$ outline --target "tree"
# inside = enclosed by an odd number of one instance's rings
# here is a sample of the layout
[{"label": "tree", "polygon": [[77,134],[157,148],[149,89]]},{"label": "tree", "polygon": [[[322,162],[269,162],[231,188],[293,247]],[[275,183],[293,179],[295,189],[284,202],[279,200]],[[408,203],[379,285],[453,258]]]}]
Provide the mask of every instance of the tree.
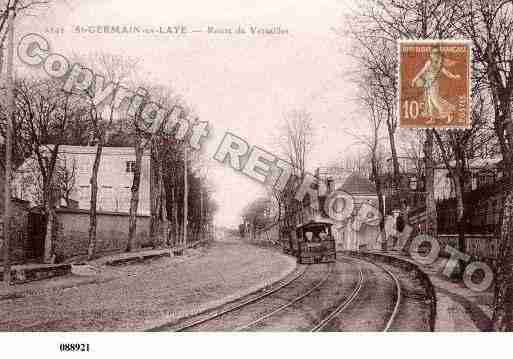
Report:
[{"label": "tree", "polygon": [[[458,2],[451,0],[433,0],[421,1],[399,0],[373,0],[375,1],[361,3],[358,16],[360,22],[365,24],[365,35],[367,39],[381,39],[391,49],[396,49],[398,39],[441,39],[454,37],[457,32],[454,24],[463,18],[458,6]],[[434,136],[432,130],[426,130],[425,139],[423,146],[425,174],[426,206],[427,221],[430,235],[436,236],[437,230],[436,202],[434,196],[434,169],[435,165],[434,156]],[[395,69],[394,74],[388,76],[395,76]]]},{"label": "tree", "polygon": [[135,138],[134,153],[135,151],[135,159],[134,174],[131,189],[131,195],[129,213],[129,231],[126,251],[128,252],[133,251],[136,232],[137,220],[137,215],[139,199],[139,193],[141,174],[141,169],[142,157],[147,143],[144,134],[143,130],[140,126],[141,112],[143,110],[137,110],[132,121],[133,134]]},{"label": "tree", "polygon": [[[355,134],[351,134],[357,138],[359,143],[365,146],[368,150],[371,166],[371,177],[375,184],[378,201],[379,211],[384,219],[385,214],[383,210],[384,206],[383,200],[382,177],[383,158],[382,154],[383,152],[381,142],[381,134],[383,122],[387,121],[389,115],[387,109],[382,106],[378,98],[374,97],[375,89],[370,78],[364,78],[359,87],[360,95],[358,98],[361,106],[368,115],[368,122],[370,129],[370,134],[367,136],[362,136]],[[384,229],[384,222],[380,221],[380,228],[382,232]],[[368,77],[375,77],[372,73]]]},{"label": "tree", "polygon": [[[167,167],[169,167],[169,172],[173,173],[175,168],[173,162],[167,161],[171,151],[176,150],[176,144],[174,144],[172,139],[166,137],[162,131],[154,135],[149,134],[150,142],[150,224],[149,230],[151,242],[155,248],[162,244],[170,245],[170,222],[168,216],[167,204],[173,199],[168,201],[164,180]],[[152,99],[156,101],[161,107],[174,109],[181,100],[175,96],[170,89],[163,87],[157,87],[152,90],[153,94]]]},{"label": "tree", "polygon": [[[134,247],[137,222],[137,211],[139,200],[139,190],[141,175],[141,168],[142,158],[144,151],[150,148],[151,144],[157,142],[159,138],[163,136],[171,139],[172,133],[164,134],[163,129],[166,124],[162,124],[155,132],[151,130],[152,124],[145,123],[142,117],[142,112],[150,99],[163,108],[169,109],[172,114],[174,110],[179,110],[178,119],[187,119],[190,115],[190,109],[186,106],[178,102],[180,99],[170,97],[170,91],[165,88],[153,86],[154,87],[147,86],[145,87],[139,87],[139,93],[142,98],[141,105],[128,117],[129,129],[134,139],[135,163],[133,180],[131,190],[131,195],[129,215],[129,234],[128,238],[127,251],[131,251]],[[179,144],[182,150],[186,144],[182,139]],[[155,218],[151,223],[154,229],[155,223]],[[177,197],[175,192],[175,199]]]},{"label": "tree", "polygon": [[76,161],[74,158],[71,161],[71,165],[68,165],[68,158],[64,158],[59,161],[57,166],[56,173],[56,185],[59,195],[59,199],[64,199],[66,203],[66,206],[70,206],[72,193],[75,191],[76,179],[76,174],[77,170]]},{"label": "tree", "polygon": [[22,124],[20,130],[28,137],[31,148],[31,152],[35,158],[38,165],[38,169],[42,179],[43,204],[46,217],[46,227],[44,261],[48,263],[52,261],[53,251],[53,239],[56,234],[56,220],[55,207],[58,199],[56,181],[57,164],[59,152],[59,146],[66,140],[69,120],[73,115],[76,108],[77,98],[59,89],[59,85],[51,81],[43,81],[39,80],[33,81],[24,80],[20,82],[16,90],[16,101],[17,105],[16,116]]},{"label": "tree", "polygon": [[493,317],[495,329],[501,331],[509,331],[513,330],[513,212],[513,127],[512,118],[513,74],[513,0],[465,0],[460,3],[460,11],[466,16],[457,26],[462,35],[471,39],[473,43],[474,55],[474,72],[483,79],[483,85],[492,99],[493,117],[493,124],[501,152],[504,171],[510,183],[505,191],[505,199],[503,209],[503,217],[495,279],[496,283],[494,297],[495,304]]},{"label": "tree", "polygon": [[470,174],[468,169],[470,161],[480,152],[477,150],[490,140],[490,132],[486,125],[488,120],[487,107],[484,98],[477,95],[474,101],[471,122],[471,128],[466,130],[455,130],[457,131],[446,130],[442,132],[433,130],[440,152],[445,167],[449,173],[455,190],[456,206],[456,222],[458,234],[458,249],[462,252],[466,252],[465,237],[466,211],[466,206],[464,202],[465,196],[464,196]]},{"label": "tree", "polygon": [[270,224],[271,224],[273,220],[270,216],[270,211],[272,204],[270,199],[266,197],[261,197],[250,203],[244,208],[242,212],[242,216],[243,222],[249,225],[250,234],[250,238],[254,237],[257,231],[264,228]]},{"label": "tree", "polygon": [[7,37],[7,32],[9,12],[14,10],[14,18],[21,15],[25,15],[30,14],[31,11],[40,9],[45,6],[49,5],[52,1],[36,0],[0,0],[0,73],[2,73],[3,67],[3,53],[4,45],[6,41]]},{"label": "tree", "polygon": [[88,259],[90,260],[94,257],[96,249],[97,213],[98,181],[98,174],[104,145],[108,139],[108,131],[112,128],[116,113],[113,101],[107,101],[108,107],[103,106],[95,103],[94,99],[96,90],[102,88],[107,83],[120,83],[124,81],[134,73],[138,60],[115,55],[99,53],[90,57],[95,72],[106,75],[100,79],[96,77],[96,81],[103,81],[99,84],[94,84],[84,91],[77,93],[84,99],[84,107],[83,111],[87,114],[88,120],[92,134],[92,142],[96,144],[96,151],[90,178],[91,191],[90,192],[90,218],[88,246]]},{"label": "tree", "polygon": [[283,225],[279,232],[292,230],[292,228],[297,222],[302,220],[302,204],[294,198],[294,190],[298,182],[302,181],[306,174],[307,160],[313,148],[313,142],[315,136],[312,117],[305,109],[300,110],[293,110],[287,113],[284,117],[277,136],[276,141],[282,155],[292,167],[292,177],[280,193],[274,193],[282,202],[281,208],[284,215]]},{"label": "tree", "polygon": [[[372,89],[373,103],[373,107],[381,112],[385,117],[391,155],[393,172],[393,182],[396,188],[399,188],[400,182],[400,170],[397,151],[396,138],[397,123],[396,108],[397,101],[395,96],[397,92],[396,73],[397,63],[395,44],[387,39],[368,34],[365,29],[358,27],[356,23],[359,19],[357,18],[351,18],[349,29],[350,35],[354,42],[350,55],[354,57],[358,64],[358,71],[351,72],[350,77],[355,82],[361,86],[367,86]],[[361,84],[363,78],[367,83]]]},{"label": "tree", "polygon": [[314,132],[313,127],[313,122],[310,114],[305,110],[292,110],[284,116],[282,124],[279,130],[277,141],[279,147],[282,153],[293,167],[297,175],[302,178],[305,175],[307,158],[313,147]]}]

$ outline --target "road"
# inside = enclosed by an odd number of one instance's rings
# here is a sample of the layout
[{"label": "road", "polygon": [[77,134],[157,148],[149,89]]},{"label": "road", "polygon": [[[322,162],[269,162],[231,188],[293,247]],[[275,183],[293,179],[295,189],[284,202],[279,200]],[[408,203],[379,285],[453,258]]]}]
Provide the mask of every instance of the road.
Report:
[{"label": "road", "polygon": [[405,294],[414,292],[411,280],[398,270],[379,263],[339,255],[336,263],[305,266],[299,269],[300,273],[288,280],[279,287],[272,289],[256,298],[245,298],[237,303],[231,303],[227,306],[178,323],[172,323],[153,329],[157,331],[169,330],[174,331],[398,331],[402,330],[429,331],[428,306],[420,300]]},{"label": "road", "polygon": [[282,254],[275,249],[265,249],[237,241],[220,241],[207,248],[180,258],[163,258],[150,263],[100,268],[98,274],[89,278],[68,277],[32,283],[30,292],[0,297],[0,331],[121,331],[125,330],[186,331],[340,331],[429,330],[429,308],[408,275],[386,265],[338,255],[336,263],[296,266],[294,258]]},{"label": "road", "polygon": [[[233,241],[216,242],[209,247],[188,251],[184,257],[163,258],[151,262],[112,267],[104,266],[100,267],[97,275],[88,277],[68,276],[30,283],[28,291],[13,295],[0,296],[0,331],[140,331],[157,325],[167,318],[172,319],[202,308],[222,304],[224,298],[239,297],[255,290],[260,284],[278,280],[295,268],[295,261],[277,252]],[[23,284],[14,288],[19,291]]]}]

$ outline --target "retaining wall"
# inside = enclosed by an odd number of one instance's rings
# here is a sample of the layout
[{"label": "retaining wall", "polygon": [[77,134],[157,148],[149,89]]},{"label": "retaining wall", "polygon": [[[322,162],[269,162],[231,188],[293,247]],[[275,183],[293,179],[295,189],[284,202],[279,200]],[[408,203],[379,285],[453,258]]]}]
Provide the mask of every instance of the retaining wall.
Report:
[{"label": "retaining wall", "polygon": [[[58,229],[57,238],[54,244],[54,252],[59,262],[68,258],[87,254],[88,242],[89,220],[89,211],[77,209],[57,209],[58,225]],[[97,245],[96,249],[97,253],[122,251],[126,248],[128,239],[129,216],[125,213],[105,212],[97,212]],[[136,237],[134,245],[134,249],[150,245],[149,234],[149,223],[150,217],[138,215],[137,218],[137,224]]]}]

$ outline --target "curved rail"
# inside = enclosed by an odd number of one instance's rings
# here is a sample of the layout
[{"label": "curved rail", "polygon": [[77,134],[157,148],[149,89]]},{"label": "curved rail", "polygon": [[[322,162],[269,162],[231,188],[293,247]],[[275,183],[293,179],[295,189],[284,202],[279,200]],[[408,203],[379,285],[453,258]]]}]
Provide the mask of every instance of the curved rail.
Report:
[{"label": "curved rail", "polygon": [[[204,318],[199,319],[174,328],[174,331],[182,331],[199,325],[221,316],[228,313],[239,309],[245,306],[256,302],[284,288],[300,278],[303,277],[306,272],[307,267],[306,267],[296,276],[274,288],[270,290],[265,292],[257,297],[249,298],[235,305],[217,312],[211,314]],[[159,330],[159,328],[168,327],[168,325],[164,325],[151,330]]]},{"label": "curved rail", "polygon": [[234,330],[241,331],[246,329],[257,324],[274,315],[279,312],[281,312],[309,295],[325,283],[332,272],[334,266],[330,265],[329,269],[325,277],[319,281],[316,285],[311,288],[306,292],[292,300],[282,306],[263,316],[249,323],[239,327]]},{"label": "curved rail", "polygon": [[[302,277],[303,277],[307,270],[308,266],[300,273],[284,283],[258,296],[248,299],[237,304],[194,321],[186,323],[173,329],[175,331],[182,331],[200,325],[223,315],[239,309],[256,302],[277,292]],[[337,306],[337,308],[324,318],[309,331],[313,332],[318,332],[325,328],[332,320],[346,309],[358,296],[363,286],[364,280],[363,268],[359,267],[359,278],[358,282],[347,299]],[[251,327],[284,310],[308,296],[325,283],[332,272],[334,265],[330,265],[329,269],[324,277],[315,285],[306,292],[297,297],[269,313],[235,329],[235,331],[241,331]],[[397,315],[402,298],[402,292],[400,283],[396,276],[389,269],[370,261],[359,258],[352,258],[350,259],[370,263],[381,269],[391,277],[395,284],[396,288],[396,301],[392,313],[383,330],[384,332],[388,332]],[[164,325],[151,330],[158,330],[159,328],[168,327],[168,325]]]},{"label": "curved rail", "polygon": [[383,331],[383,332],[387,332],[390,328],[398,313],[399,307],[402,297],[402,292],[400,283],[396,276],[388,269],[384,267],[373,262],[369,262],[380,268],[384,271],[392,278],[395,283],[397,296],[396,301],[393,312],[392,313]]},{"label": "curved rail", "polygon": [[333,311],[309,331],[312,332],[316,332],[320,331],[325,328],[327,324],[343,311],[347,306],[353,302],[353,301],[358,295],[363,285],[364,279],[363,272],[361,268],[359,268],[359,280],[357,284],[353,290],[348,298],[344,301]]},{"label": "curved rail", "polygon": [[[363,285],[364,278],[362,268],[359,269],[360,274],[360,278],[358,283],[353,291],[349,297],[343,302],[332,312],[327,316],[313,328],[309,331],[314,332],[321,331],[328,323],[343,311],[351,304],[358,295]],[[370,263],[376,266],[381,269],[391,277],[395,284],[397,296],[393,311],[382,332],[387,332],[390,328],[394,321],[398,313],[399,307],[402,297],[402,292],[400,283],[396,276],[388,269],[382,266],[370,261],[359,258],[356,260],[358,260]]]}]

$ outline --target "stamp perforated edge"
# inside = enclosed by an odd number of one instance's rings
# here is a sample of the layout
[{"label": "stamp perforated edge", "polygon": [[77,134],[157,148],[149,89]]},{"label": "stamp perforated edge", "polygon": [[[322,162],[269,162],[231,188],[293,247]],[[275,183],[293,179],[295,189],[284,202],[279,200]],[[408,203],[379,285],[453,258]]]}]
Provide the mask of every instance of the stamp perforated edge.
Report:
[{"label": "stamp perforated edge", "polygon": [[[466,130],[472,128],[471,118],[472,102],[472,98],[471,94],[472,88],[472,71],[473,49],[473,44],[472,40],[466,39],[450,38],[452,39],[397,39],[396,44],[397,50],[396,54],[397,58],[396,75],[397,90],[396,95],[396,116],[398,123],[399,121],[398,127],[404,129],[427,129],[454,130]],[[400,54],[401,44],[407,44],[409,43],[440,44],[463,44],[467,46],[469,50],[468,55],[468,87],[467,116],[468,116],[467,120],[463,126],[443,126],[441,125],[433,126],[419,125],[421,126],[409,125],[403,125],[401,122],[401,77],[400,73],[401,65],[401,52]]]}]

